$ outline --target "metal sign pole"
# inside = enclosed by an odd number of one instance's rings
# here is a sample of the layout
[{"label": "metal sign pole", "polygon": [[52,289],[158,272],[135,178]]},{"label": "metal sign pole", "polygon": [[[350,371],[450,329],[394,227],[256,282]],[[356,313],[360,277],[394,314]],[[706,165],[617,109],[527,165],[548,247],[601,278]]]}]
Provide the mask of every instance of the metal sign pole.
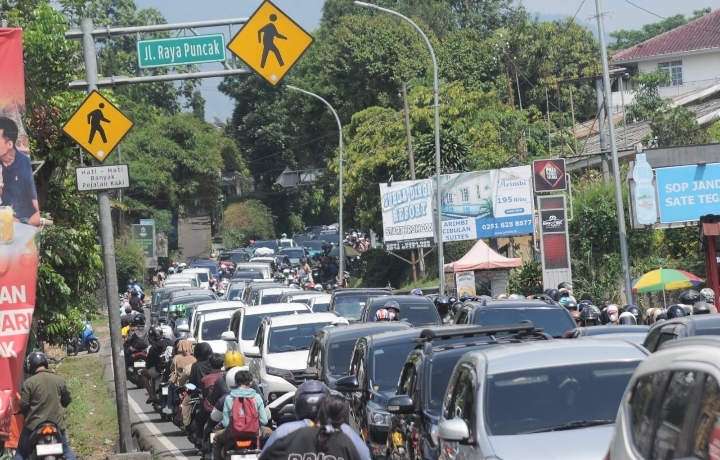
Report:
[{"label": "metal sign pole", "polygon": [[[99,211],[99,217],[103,254],[106,294],[108,301],[108,310],[114,377],[115,392],[119,429],[120,453],[129,453],[133,451],[133,446],[127,395],[127,389],[121,330],[120,314],[116,304],[118,283],[117,279],[111,209],[108,190],[97,191]],[[93,24],[92,19],[84,18],[81,24],[84,60],[88,95],[97,89],[97,66],[95,42],[93,36]]]}]

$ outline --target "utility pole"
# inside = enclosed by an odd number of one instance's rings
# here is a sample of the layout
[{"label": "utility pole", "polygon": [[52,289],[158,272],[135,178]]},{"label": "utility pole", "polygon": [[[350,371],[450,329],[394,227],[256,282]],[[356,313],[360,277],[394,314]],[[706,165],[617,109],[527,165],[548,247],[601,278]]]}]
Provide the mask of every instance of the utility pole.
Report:
[{"label": "utility pole", "polygon": [[[121,327],[119,311],[112,299],[117,299],[117,292],[118,284],[117,279],[111,209],[110,204],[109,191],[97,191],[99,211],[99,217],[103,255],[106,293],[108,301],[108,309],[114,377],[115,392],[119,429],[119,437],[120,453],[129,453],[133,451],[133,445],[130,421],[124,358],[121,336]],[[83,50],[88,94],[97,89],[97,82],[98,78],[95,42],[92,34],[93,28],[92,18],[84,18],[81,23]]]},{"label": "utility pole", "polygon": [[599,114],[598,118],[599,124],[599,138],[602,155],[602,172],[603,182],[606,186],[609,182],[609,168],[606,155],[607,145],[605,126],[606,112],[605,108],[603,83],[601,79],[596,79],[596,85],[597,103],[599,110]]},{"label": "utility pole", "polygon": [[630,272],[624,209],[620,179],[619,163],[616,142],[615,128],[611,110],[609,67],[604,32],[603,16],[601,4],[601,0],[595,0],[601,51],[601,59],[603,71],[603,79],[606,96],[605,99],[605,106],[608,117],[608,121],[612,159],[613,175],[616,203],[617,219],[619,234],[621,258],[622,258],[626,300],[628,304],[633,304],[632,293],[632,285]]},{"label": "utility pole", "polygon": [[[410,168],[411,180],[416,181],[416,176],[412,140],[410,120],[409,107],[407,96],[407,86],[404,81],[402,84],[402,93],[404,109],[406,131],[408,148],[409,164]],[[419,264],[421,276],[424,276],[425,271],[424,262],[424,251],[421,247],[419,250]],[[416,259],[415,252],[411,250],[411,259],[413,270],[413,281],[417,283]]]}]

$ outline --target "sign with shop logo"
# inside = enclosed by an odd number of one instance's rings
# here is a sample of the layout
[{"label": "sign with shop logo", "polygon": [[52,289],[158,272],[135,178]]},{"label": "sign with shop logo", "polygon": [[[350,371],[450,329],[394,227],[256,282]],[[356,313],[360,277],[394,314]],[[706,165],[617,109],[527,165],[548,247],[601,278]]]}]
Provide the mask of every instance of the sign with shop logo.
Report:
[{"label": "sign with shop logo", "polygon": [[535,193],[542,192],[563,191],[567,189],[566,172],[564,159],[547,159],[543,160],[536,160],[533,163],[534,189]]}]

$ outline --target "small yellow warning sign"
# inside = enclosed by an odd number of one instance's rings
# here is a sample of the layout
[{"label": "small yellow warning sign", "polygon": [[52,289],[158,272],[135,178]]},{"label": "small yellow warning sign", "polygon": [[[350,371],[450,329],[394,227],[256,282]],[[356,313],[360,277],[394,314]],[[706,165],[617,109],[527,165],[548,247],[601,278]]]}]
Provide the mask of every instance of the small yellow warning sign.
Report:
[{"label": "small yellow warning sign", "polygon": [[242,28],[229,43],[227,48],[256,72],[273,85],[277,85],[314,41],[313,37],[278,8],[270,1],[266,0],[253,14]]},{"label": "small yellow warning sign", "polygon": [[63,131],[79,144],[100,162],[104,162],[112,151],[135,124],[117,108],[97,91],[93,91],[86,98],[78,109],[63,127]]}]

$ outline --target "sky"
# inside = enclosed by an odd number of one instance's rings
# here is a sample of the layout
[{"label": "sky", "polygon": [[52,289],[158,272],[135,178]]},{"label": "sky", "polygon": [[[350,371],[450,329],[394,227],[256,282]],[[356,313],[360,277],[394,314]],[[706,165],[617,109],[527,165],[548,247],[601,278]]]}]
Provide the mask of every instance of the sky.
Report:
[{"label": "sky", "polygon": [[[686,0],[679,2],[672,0],[606,0],[601,2],[605,15],[604,27],[607,33],[621,29],[639,29],[645,24],[660,21],[662,17],[667,17],[680,13],[691,16],[692,11],[712,5],[713,0]],[[169,23],[189,22],[227,18],[241,18],[250,16],[263,0],[135,0],[138,8],[156,7],[165,17]],[[593,30],[597,30],[595,0],[521,0],[527,10],[542,16],[557,15],[575,16],[578,23],[587,25]],[[305,29],[311,31],[318,27],[322,13],[323,0],[273,0],[273,3]],[[233,105],[231,100],[217,90],[217,86],[222,79],[203,79],[200,88],[206,101],[206,120],[211,121],[216,117],[224,120],[231,116]],[[209,28],[198,30],[200,34],[223,33],[229,38],[229,31],[226,27],[217,29]],[[201,70],[222,70],[221,64],[204,64]],[[630,3],[631,2],[648,11],[644,11]]]}]

